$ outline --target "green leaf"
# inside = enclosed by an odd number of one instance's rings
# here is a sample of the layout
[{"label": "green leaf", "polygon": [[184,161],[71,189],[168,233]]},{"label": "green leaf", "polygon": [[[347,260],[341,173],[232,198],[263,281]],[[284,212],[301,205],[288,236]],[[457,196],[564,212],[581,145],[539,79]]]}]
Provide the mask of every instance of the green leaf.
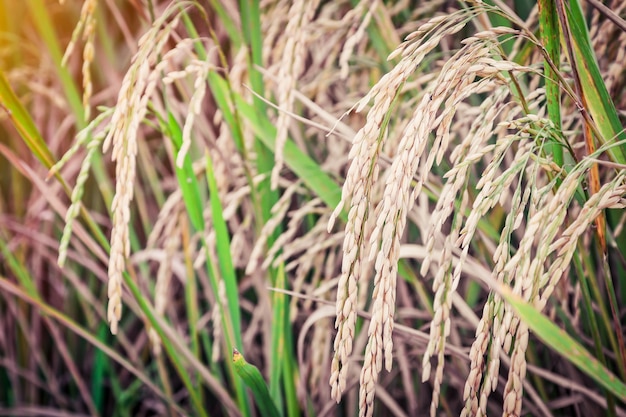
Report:
[{"label": "green leaf", "polygon": [[626,385],[607,369],[581,345],[532,306],[518,296],[512,293],[508,287],[502,287],[502,295],[528,327],[547,345],[563,356],[569,361],[621,400],[626,402]]},{"label": "green leaf", "polygon": [[260,415],[270,417],[280,417],[281,415],[271,398],[266,384],[258,368],[246,362],[243,356],[237,349],[233,349],[233,365],[237,373],[243,380],[246,385],[252,390],[255,400],[260,411]]},{"label": "green leaf", "polygon": [[0,106],[4,107],[11,121],[27,146],[46,168],[51,168],[55,164],[55,159],[49,149],[39,132],[29,113],[23,106],[13,91],[4,74],[4,72],[0,71]]},{"label": "green leaf", "polygon": [[[596,58],[589,39],[589,35],[580,4],[576,1],[572,1],[566,9],[567,19],[571,27],[572,36],[575,58],[577,62],[583,94],[586,100],[587,110],[592,117],[602,137],[598,138],[604,143],[626,140],[626,134],[620,121],[614,104],[608,92],[597,63]],[[614,161],[622,164],[626,164],[626,145],[622,144],[608,149],[608,153]]]},{"label": "green leaf", "polygon": [[226,293],[229,312],[232,323],[232,327],[234,334],[234,342],[240,346],[243,344],[241,334],[241,317],[239,301],[238,283],[231,254],[230,241],[230,237],[227,225],[223,215],[223,210],[219,195],[217,184],[213,169],[212,161],[208,152],[205,153],[207,183],[210,193],[210,202],[213,225],[216,235],[216,249],[219,261],[220,272],[224,283]]},{"label": "green leaf", "polygon": [[[175,170],[179,185],[191,223],[196,231],[203,231],[205,226],[202,212],[203,208],[202,195],[200,191],[200,186],[193,170],[192,163],[188,155],[184,159],[182,169],[175,165]],[[168,117],[167,124],[163,126],[168,133],[176,150],[175,155],[177,156],[182,144],[182,131],[179,124],[172,113],[168,110]]]},{"label": "green leaf", "polygon": [[[541,40],[547,52],[551,62],[558,68],[559,64],[560,48],[560,44],[558,18],[553,0],[539,0],[538,4],[539,8],[539,18],[541,33]],[[547,58],[544,61],[545,84],[548,114],[555,127],[560,131],[561,127],[560,95],[561,93],[558,79],[554,69],[550,65]],[[550,140],[545,146],[545,150],[549,155],[553,155],[555,163],[563,168],[563,151],[561,145],[554,140]]]}]

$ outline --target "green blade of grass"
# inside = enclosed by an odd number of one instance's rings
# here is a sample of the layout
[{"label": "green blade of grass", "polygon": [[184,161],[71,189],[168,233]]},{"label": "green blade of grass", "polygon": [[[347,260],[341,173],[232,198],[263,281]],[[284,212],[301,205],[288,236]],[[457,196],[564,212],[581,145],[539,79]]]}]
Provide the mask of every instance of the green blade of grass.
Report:
[{"label": "green blade of grass", "polygon": [[232,325],[236,346],[243,346],[241,334],[241,316],[239,302],[238,284],[231,255],[230,244],[230,237],[226,222],[223,216],[223,212],[216,181],[210,156],[207,151],[205,154],[206,168],[206,174],[210,196],[210,201],[213,225],[216,235],[216,243],[220,269],[226,292],[228,308],[232,322]]},{"label": "green blade of grass", "polygon": [[[288,310],[284,305],[287,301],[281,296],[272,303],[273,315],[276,319],[271,328],[272,348],[270,360],[270,390],[272,398],[278,403],[282,405],[281,378],[288,394],[286,400],[287,404],[297,403],[294,389],[289,388],[295,383],[284,372],[285,363],[293,361],[292,352],[284,349],[285,339],[290,338],[291,329],[287,318]],[[249,122],[248,116],[256,120],[262,120],[266,126],[272,126],[264,113],[259,112],[257,106],[247,107],[249,114],[242,114],[237,104],[239,96],[231,89],[227,79],[223,78],[216,73],[211,72],[208,81],[214,96],[243,158],[247,160],[240,126],[245,122]],[[251,197],[254,203],[256,217],[259,221],[259,225],[264,224],[272,217],[271,210],[278,199],[278,190],[271,190],[269,177],[252,188]],[[273,155],[271,151],[274,147],[275,130],[268,135],[268,141],[259,136],[259,132],[255,131],[257,141],[255,146],[257,158],[256,162],[258,173],[270,173],[274,162]],[[285,284],[279,284],[281,277],[280,269],[285,266],[281,264],[278,271],[270,269],[272,285],[281,287]],[[279,226],[267,240],[267,245],[272,246],[276,235],[280,232]],[[317,168],[316,163],[311,160],[310,165]],[[247,174],[251,183],[251,175]]]},{"label": "green blade of grass", "polygon": [[46,168],[50,168],[55,164],[55,159],[39,132],[29,113],[23,106],[13,91],[6,78],[3,71],[0,70],[0,104],[5,110],[11,121],[27,146]]},{"label": "green blade of grass", "polygon": [[512,293],[508,287],[502,287],[501,294],[512,307],[528,327],[548,346],[553,349],[613,394],[622,401],[626,401],[626,385],[608,370],[582,346],[570,336],[532,306],[518,296]]},{"label": "green blade of grass", "polygon": [[[240,4],[242,21],[243,37],[249,49],[248,63],[250,82],[253,90],[261,94],[264,90],[263,78],[257,67],[262,64],[262,44],[259,2],[254,0],[242,0]],[[223,77],[212,71],[208,77],[209,86],[240,153],[245,161],[249,160],[244,144],[241,127],[245,123],[236,104],[236,95],[230,87],[228,79]],[[258,230],[271,218],[271,209],[278,200],[279,195],[277,190],[271,190],[269,177],[255,185],[252,180],[252,174],[248,171],[246,162],[246,175],[251,186],[251,194]],[[278,349],[272,349],[270,361],[271,365],[270,382],[272,397],[281,404],[280,382],[283,375],[283,364],[294,359],[280,355]],[[274,146],[257,137],[255,141],[256,160],[254,162],[258,173],[270,173],[273,167],[274,158],[272,153]],[[284,326],[273,325],[271,335],[274,347],[281,343],[290,335],[291,329],[286,319]],[[263,100],[255,95],[253,108],[254,118],[260,120],[265,124],[271,125],[266,113],[266,106]],[[289,396],[287,403],[292,404],[297,402],[294,389],[288,389],[295,383],[287,378],[282,378]],[[283,317],[288,314],[282,302],[272,304],[274,317]],[[280,233],[279,226],[267,240],[267,247],[272,245],[276,236]],[[281,278],[270,268],[269,273],[273,286]],[[206,54],[202,44],[196,43],[196,49],[201,57]],[[195,34],[195,29],[187,17],[186,26],[191,34]],[[237,35],[233,40],[236,46],[243,41]],[[223,66],[228,67],[225,57],[221,55]],[[232,26],[230,20],[227,18],[227,26]]]},{"label": "green blade of grass", "polygon": [[222,2],[217,0],[209,0],[211,5],[215,10],[220,22],[224,27],[232,44],[234,50],[238,50],[243,42],[242,36],[241,32],[227,11],[222,4]]},{"label": "green blade of grass", "polygon": [[235,369],[237,373],[242,379],[247,386],[251,389],[262,416],[273,417],[282,417],[278,410],[270,395],[266,384],[258,368],[253,365],[246,362],[243,356],[240,352],[234,349],[232,358]]},{"label": "green blade of grass", "polygon": [[[198,181],[194,173],[190,159],[186,157],[182,167],[174,166],[179,185],[190,221],[195,231],[202,231],[206,228],[202,212],[203,206],[202,199],[202,195]],[[165,127],[167,130],[174,146],[176,150],[175,155],[176,157],[182,144],[182,131],[173,114],[168,110],[168,119]]]},{"label": "green blade of grass", "polygon": [[[579,2],[574,0],[565,8],[572,35],[575,58],[577,62],[582,89],[588,106],[587,110],[592,117],[601,135],[598,139],[604,144],[615,141],[626,141],[626,134],[618,116],[615,106],[607,90],[603,80],[589,39],[589,35]],[[615,162],[626,165],[626,144],[622,143],[621,145],[610,147],[607,152]]]},{"label": "green blade of grass", "polygon": [[[105,375],[106,369],[110,369],[110,364],[108,359],[103,351],[98,349],[94,354],[94,361],[93,372],[91,376],[91,390],[94,403],[97,410],[101,413],[104,411],[104,397]],[[105,343],[109,333],[107,324],[105,322],[101,322],[98,326],[96,336],[99,341],[104,344]]]},{"label": "green blade of grass", "polygon": [[[224,329],[226,348],[231,349],[242,344],[240,325],[240,314],[238,298],[237,283],[232,265],[229,245],[225,256],[223,236],[230,241],[222,214],[217,192],[210,191],[213,217],[213,225],[216,230],[218,255],[220,259],[219,266],[226,288],[228,300],[228,311],[222,311],[222,325]],[[206,228],[203,216],[203,199],[200,185],[194,173],[190,158],[187,154],[184,159],[182,168],[175,167],[180,188],[188,215],[195,231],[202,231]],[[175,149],[174,161],[182,143],[182,129],[172,114],[168,112],[168,122],[163,128],[171,139]],[[238,400],[243,413],[249,416],[249,408],[243,387],[234,377],[234,371],[229,363],[227,367],[233,381]],[[210,260],[212,258],[208,255],[206,265],[212,288],[215,294],[219,294],[218,272]],[[201,241],[205,251],[209,251],[206,239],[202,238]],[[213,210],[218,210],[217,216]],[[212,206],[219,203],[219,206]]]},{"label": "green blade of grass", "polygon": [[[272,351],[270,376],[271,374],[269,391],[271,396],[278,404],[282,404],[282,397],[280,387],[281,376],[285,359],[285,328],[288,324],[287,315],[288,317],[288,300],[285,294],[281,292],[274,292],[272,303],[273,308],[272,335]],[[276,273],[276,279],[275,284],[276,288],[285,289],[286,282],[285,281],[284,264],[281,263]]]},{"label": "green blade of grass", "polygon": [[[243,35],[250,52],[248,65],[250,82],[253,90],[262,96],[264,91],[264,84],[262,75],[256,66],[263,66],[262,57],[262,37],[260,17],[259,0],[240,0],[241,22]],[[266,104],[257,96],[253,97],[254,106],[259,115],[265,115]]]},{"label": "green blade of grass", "polygon": [[[539,17],[541,33],[541,40],[546,49],[549,58],[554,65],[558,68],[560,60],[560,44],[558,18],[553,0],[539,0],[538,4],[539,8]],[[548,116],[558,131],[561,131],[560,90],[558,80],[555,71],[549,63],[546,57],[544,65],[546,95]],[[555,163],[562,168],[564,162],[563,157],[563,150],[560,144],[555,141],[551,141],[545,145],[546,153],[553,156]]]},{"label": "green blade of grass", "polygon": [[299,375],[300,374],[298,366],[297,358],[294,347],[296,346],[293,335],[289,318],[289,306],[287,298],[285,305],[285,315],[284,332],[285,356],[282,364],[283,386],[285,397],[286,414],[290,417],[298,417],[301,415],[300,410],[300,403],[298,399],[296,384],[300,380]]}]

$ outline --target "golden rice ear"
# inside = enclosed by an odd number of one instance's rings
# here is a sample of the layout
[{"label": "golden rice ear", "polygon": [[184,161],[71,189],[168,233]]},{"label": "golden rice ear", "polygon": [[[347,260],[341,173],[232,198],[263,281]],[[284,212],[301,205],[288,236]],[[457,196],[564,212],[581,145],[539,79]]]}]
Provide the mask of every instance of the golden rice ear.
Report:
[{"label": "golden rice ear", "polygon": [[[375,294],[373,315],[368,332],[369,336],[365,363],[361,374],[361,396],[360,408],[362,415],[368,415],[373,411],[374,387],[385,356],[385,368],[391,369],[392,345],[391,337],[395,307],[395,285],[400,236],[403,231],[411,193],[409,185],[417,167],[411,164],[416,164],[425,148],[425,141],[414,150],[410,144],[401,142],[399,149],[408,149],[403,154],[405,159],[396,158],[391,167],[391,175],[382,201],[378,207],[374,207],[372,191],[378,178],[380,153],[385,145],[384,136],[394,99],[412,72],[443,36],[461,29],[465,22],[461,18],[455,23],[431,34],[431,38],[421,44],[421,39],[412,38],[398,49],[410,48],[412,53],[404,55],[402,60],[374,86],[357,107],[356,112],[362,111],[370,101],[375,101],[367,114],[366,125],[355,134],[350,153],[352,160],[343,188],[341,202],[331,218],[332,222],[338,210],[350,201],[344,241],[344,256],[337,294],[337,333],[332,367],[331,386],[333,398],[338,401],[344,389],[355,329],[358,288],[368,262],[376,258]],[[407,138],[415,138],[415,121],[420,118],[416,116],[405,130]],[[426,23],[429,30],[442,20],[438,17],[435,22]],[[439,104],[422,99],[422,106]],[[374,210],[377,214],[370,219]]]},{"label": "golden rice ear", "polygon": [[277,104],[280,110],[276,124],[275,161],[271,176],[271,189],[276,189],[278,185],[278,178],[284,163],[284,147],[287,140],[288,130],[294,103],[294,91],[296,87],[296,82],[304,69],[309,33],[312,29],[310,23],[320,2],[319,0],[295,0],[289,10],[288,21],[285,31],[286,44],[283,53],[278,75],[280,81],[277,85]]},{"label": "golden rice ear", "polygon": [[85,0],[83,3],[79,20],[72,34],[71,40],[67,47],[64,55],[62,59],[62,65],[67,65],[68,60],[74,49],[79,37],[82,32],[82,38],[85,42],[82,57],[83,61],[82,68],[83,98],[84,120],[89,122],[91,114],[91,107],[90,100],[93,92],[93,88],[91,74],[91,66],[94,60],[95,50],[94,45],[96,24],[95,15],[98,3],[98,0]]},{"label": "golden rice ear", "polygon": [[178,23],[178,14],[170,20],[170,13],[165,12],[142,37],[139,42],[139,48],[123,80],[115,109],[111,118],[109,131],[103,142],[103,151],[112,148],[112,160],[116,162],[116,189],[111,208],[113,225],[110,242],[108,295],[109,301],[107,312],[107,319],[110,324],[112,333],[116,335],[122,310],[122,275],[126,268],[125,263],[130,254],[129,224],[130,220],[130,205],[133,198],[135,184],[138,129],[147,111],[148,103],[162,75],[161,72],[168,62],[160,59],[172,32]]}]

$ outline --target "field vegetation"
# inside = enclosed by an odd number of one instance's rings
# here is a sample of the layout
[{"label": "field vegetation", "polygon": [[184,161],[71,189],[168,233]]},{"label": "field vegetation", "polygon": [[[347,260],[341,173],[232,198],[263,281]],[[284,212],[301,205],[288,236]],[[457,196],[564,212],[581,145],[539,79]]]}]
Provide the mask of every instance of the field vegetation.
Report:
[{"label": "field vegetation", "polygon": [[626,296],[626,93],[626,2],[593,0],[393,1],[371,0],[0,0],[0,415],[13,416],[457,416],[626,416],[626,349],[624,323]]}]

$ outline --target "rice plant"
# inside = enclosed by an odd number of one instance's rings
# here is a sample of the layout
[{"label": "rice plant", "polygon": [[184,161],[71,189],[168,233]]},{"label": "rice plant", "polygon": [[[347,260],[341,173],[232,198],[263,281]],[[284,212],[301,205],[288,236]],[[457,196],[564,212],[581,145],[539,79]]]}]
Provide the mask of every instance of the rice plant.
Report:
[{"label": "rice plant", "polygon": [[626,165],[625,100],[626,2],[588,0],[489,1],[271,0],[64,0],[0,1],[0,131],[0,415],[360,416],[519,416],[626,415],[626,349],[621,305],[626,298]]}]

